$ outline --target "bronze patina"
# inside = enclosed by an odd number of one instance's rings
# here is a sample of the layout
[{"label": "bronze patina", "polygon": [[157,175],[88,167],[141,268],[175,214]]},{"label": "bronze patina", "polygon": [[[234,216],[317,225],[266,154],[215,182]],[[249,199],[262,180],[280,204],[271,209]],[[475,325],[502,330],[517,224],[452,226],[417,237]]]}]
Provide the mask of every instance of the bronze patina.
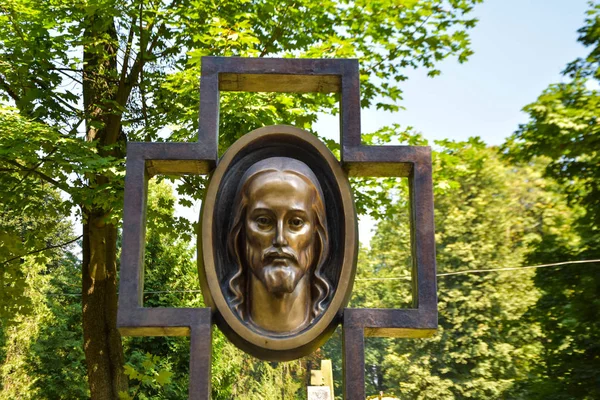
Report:
[{"label": "bronze patina", "polygon": [[324,311],[323,303],[328,299],[331,286],[322,273],[328,250],[328,231],[322,192],[317,178],[307,165],[295,159],[284,157],[275,157],[257,162],[245,173],[236,197],[234,218],[229,240],[229,248],[237,261],[238,269],[230,279],[228,286],[235,296],[232,304],[239,317],[265,331],[276,333],[287,333],[300,331]]},{"label": "bronze patina", "polygon": [[202,212],[201,254],[197,257],[204,296],[217,313],[216,321],[231,340],[244,350],[258,357],[271,360],[289,360],[309,353],[324,341],[340,321],[338,312],[348,301],[355,272],[357,247],[356,218],[352,196],[346,176],[335,157],[321,142],[308,132],[290,126],[273,126],[258,129],[244,136],[230,148],[221,160],[210,181]]}]

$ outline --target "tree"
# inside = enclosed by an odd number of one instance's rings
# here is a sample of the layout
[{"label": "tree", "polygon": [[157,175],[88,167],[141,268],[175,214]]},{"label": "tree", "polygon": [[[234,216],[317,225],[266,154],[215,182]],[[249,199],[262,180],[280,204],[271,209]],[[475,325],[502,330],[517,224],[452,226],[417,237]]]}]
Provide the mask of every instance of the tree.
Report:
[{"label": "tree", "polygon": [[[585,26],[580,29],[579,42],[592,49],[586,58],[580,58],[568,64],[563,73],[567,80],[563,83],[550,85],[535,102],[526,106],[523,110],[529,114],[529,121],[521,125],[505,145],[506,154],[513,159],[528,161],[540,155],[551,159],[545,171],[546,175],[561,183],[559,190],[567,195],[571,205],[579,213],[568,236],[561,232],[553,232],[546,226],[541,227],[545,234],[528,258],[532,263],[600,259],[600,141],[600,94],[592,85],[600,83],[600,3],[591,0]],[[600,302],[598,295],[600,284],[600,263],[591,263],[577,267],[538,271],[535,278],[536,285],[543,293],[531,315],[542,320],[545,370],[533,389],[536,398],[552,399],[595,398],[600,397],[600,323],[597,317],[600,313]],[[573,234],[580,240],[572,240]]]},{"label": "tree", "polygon": [[[382,392],[405,398],[428,399],[477,398],[528,398],[528,384],[537,373],[541,360],[541,322],[528,320],[527,313],[540,297],[534,285],[532,270],[464,273],[460,271],[479,270],[522,266],[531,247],[540,237],[539,222],[543,221],[555,230],[564,229],[571,222],[569,209],[563,197],[546,189],[553,182],[542,177],[545,160],[538,160],[530,165],[513,165],[502,159],[495,148],[489,148],[476,138],[465,142],[438,141],[433,157],[435,181],[434,185],[438,273],[459,273],[455,275],[440,276],[438,280],[439,312],[439,331],[433,338],[422,340],[369,338],[366,342],[366,382],[368,395]],[[412,290],[409,278],[411,267],[407,185],[404,181],[391,196],[393,201],[385,220],[380,221],[370,249],[362,251],[356,286],[351,305],[355,307],[410,307]],[[424,143],[418,136],[412,138],[412,143]]]},{"label": "tree", "polygon": [[[434,64],[449,56],[457,56],[462,63],[470,54],[467,30],[477,22],[467,14],[479,0],[459,0],[395,1],[319,2],[305,0],[283,4],[272,0],[211,2],[182,0],[123,2],[110,0],[84,1],[9,0],[0,7],[0,96],[18,108],[18,119],[23,123],[37,124],[58,139],[22,156],[19,146],[4,148],[3,160],[20,174],[35,176],[65,191],[70,197],[67,203],[77,205],[83,221],[83,261],[82,276],[84,341],[92,399],[116,398],[118,392],[126,389],[126,380],[122,372],[123,355],[120,337],[115,327],[117,266],[116,245],[121,203],[124,147],[127,140],[158,140],[161,129],[168,127],[171,131],[169,140],[189,140],[196,134],[198,102],[197,80],[202,55],[330,57],[359,57],[361,61],[362,101],[364,107],[374,103],[380,108],[395,109],[401,92],[396,83],[405,79],[404,69],[423,67],[433,76],[439,73]],[[225,148],[240,135],[258,126],[276,123],[290,123],[309,128],[317,110],[335,113],[333,98],[313,95],[234,94],[222,100],[221,147]],[[199,180],[187,178],[183,192],[201,194],[202,186]],[[28,140],[44,142],[44,134],[37,130]],[[25,179],[19,187],[25,196],[32,195]]]},{"label": "tree", "polygon": [[[40,215],[35,207],[27,207],[5,211],[1,229],[8,234],[15,233],[11,228],[18,228],[22,246],[12,249],[18,253],[0,267],[0,273],[11,271],[22,272],[19,280],[12,279],[13,286],[4,286],[2,304],[3,313],[0,318],[0,399],[40,399],[45,398],[78,399],[90,395],[85,376],[85,363],[81,338],[81,322],[80,301],[77,278],[80,273],[80,261],[72,252],[72,224],[60,215],[56,215],[53,211],[60,208],[61,198],[51,189],[46,187],[44,195],[39,194],[47,215]],[[31,251],[27,254],[22,252],[31,245],[41,246],[40,251]],[[62,243],[58,247],[52,243]],[[45,237],[45,241],[37,242]]]},{"label": "tree", "polygon": [[3,347],[6,353],[0,365],[0,381],[2,385],[0,399],[81,399],[89,396],[89,388],[86,380],[85,362],[81,338],[82,330],[81,325],[80,298],[77,292],[80,261],[68,251],[60,251],[47,262],[39,265],[30,258],[23,263],[28,269],[26,294],[31,304],[31,312],[27,313],[20,312],[15,315],[15,320],[6,329]]}]

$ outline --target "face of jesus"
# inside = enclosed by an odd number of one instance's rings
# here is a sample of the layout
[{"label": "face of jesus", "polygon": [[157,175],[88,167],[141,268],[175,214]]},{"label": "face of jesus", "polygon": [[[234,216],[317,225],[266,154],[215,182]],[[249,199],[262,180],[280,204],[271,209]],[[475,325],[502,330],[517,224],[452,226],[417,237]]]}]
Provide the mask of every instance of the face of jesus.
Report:
[{"label": "face of jesus", "polygon": [[265,286],[270,293],[277,294],[292,293],[300,280],[309,270],[313,259],[316,220],[312,207],[316,193],[315,188],[297,175],[289,172],[273,171],[258,176],[248,186],[248,205],[245,222],[246,252],[246,260],[252,272]]}]

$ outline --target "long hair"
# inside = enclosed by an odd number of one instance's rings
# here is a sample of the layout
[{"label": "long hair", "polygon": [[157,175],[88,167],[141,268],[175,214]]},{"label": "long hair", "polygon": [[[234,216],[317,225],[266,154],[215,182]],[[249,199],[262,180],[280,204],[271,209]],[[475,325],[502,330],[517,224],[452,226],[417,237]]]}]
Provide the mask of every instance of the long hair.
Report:
[{"label": "long hair", "polygon": [[243,266],[242,246],[245,242],[245,231],[244,227],[249,197],[247,191],[253,180],[262,175],[274,172],[284,172],[294,174],[314,188],[313,200],[311,209],[315,217],[315,223],[317,238],[314,251],[318,256],[313,258],[310,268],[311,302],[310,312],[312,320],[323,312],[331,291],[331,285],[323,274],[324,265],[329,253],[329,242],[326,215],[321,187],[316,177],[307,165],[297,160],[285,157],[275,157],[260,161],[251,166],[243,176],[237,191],[234,204],[236,208],[228,239],[228,251],[235,265],[235,270],[228,280],[228,288],[232,298],[230,302],[232,308],[239,315],[242,320],[247,320],[246,296],[249,280]]}]

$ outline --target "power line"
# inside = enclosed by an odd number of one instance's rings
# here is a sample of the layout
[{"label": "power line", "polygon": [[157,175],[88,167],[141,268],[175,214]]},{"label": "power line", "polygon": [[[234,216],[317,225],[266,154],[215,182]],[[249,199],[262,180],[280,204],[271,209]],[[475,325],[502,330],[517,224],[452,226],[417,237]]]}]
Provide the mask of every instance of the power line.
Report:
[{"label": "power line", "polygon": [[12,261],[34,254],[48,250],[66,246],[82,238],[84,236],[82,235],[79,236],[66,242],[54,245],[50,245],[46,247],[32,251],[29,252],[25,254],[13,257],[4,261],[0,262],[0,265],[8,264]]},{"label": "power line", "polygon": [[581,260],[561,262],[556,263],[536,265],[532,266],[516,267],[501,268],[491,269],[471,270],[451,272],[439,274],[436,276],[446,276],[463,274],[468,273],[477,273],[499,271],[504,271],[526,269],[541,268],[545,268],[573,264],[577,264],[596,263],[600,262],[600,258],[595,260]]},{"label": "power line", "polygon": [[[520,270],[561,266],[572,264],[578,264],[595,263],[600,262],[599,258],[594,260],[579,260],[537,265],[529,266],[516,267],[494,268],[486,269],[466,270],[444,273],[440,273],[436,275],[438,277],[476,273],[482,273],[502,271],[511,271]],[[403,275],[405,276],[393,277],[371,278],[356,278],[355,281],[383,281],[394,280],[411,279],[412,275]]]},{"label": "power line", "polygon": [[[144,291],[143,295],[150,294],[158,294],[179,293],[201,293],[201,290],[172,290],[168,291]],[[81,293],[48,293],[45,295],[50,296],[81,296]]]},{"label": "power line", "polygon": [[[537,265],[518,267],[495,268],[489,269],[466,270],[444,273],[440,273],[435,276],[440,277],[455,275],[461,275],[475,273],[482,273],[504,271],[510,271],[530,269],[553,267],[576,264],[600,263],[600,259],[596,259],[592,260],[579,260]],[[393,277],[371,278],[356,278],[355,281],[386,281],[395,280],[412,279],[411,275],[403,275],[405,276]],[[201,293],[201,290],[171,290],[169,291],[144,291],[144,295],[149,294],[187,293]],[[47,296],[81,296],[81,293],[48,293]]]}]

